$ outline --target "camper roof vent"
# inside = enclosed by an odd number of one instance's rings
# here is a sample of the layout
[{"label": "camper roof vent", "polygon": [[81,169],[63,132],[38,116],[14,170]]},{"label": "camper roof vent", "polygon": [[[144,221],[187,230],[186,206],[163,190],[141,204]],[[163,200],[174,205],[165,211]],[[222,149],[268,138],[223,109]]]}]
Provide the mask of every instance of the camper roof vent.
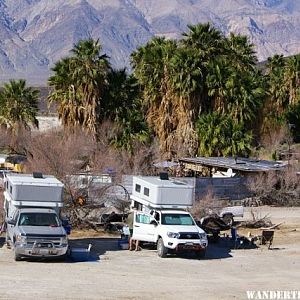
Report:
[{"label": "camper roof vent", "polygon": [[43,178],[43,176],[42,172],[33,172],[33,178]]},{"label": "camper roof vent", "polygon": [[159,175],[160,180],[169,180],[169,177],[167,172],[161,172]]}]

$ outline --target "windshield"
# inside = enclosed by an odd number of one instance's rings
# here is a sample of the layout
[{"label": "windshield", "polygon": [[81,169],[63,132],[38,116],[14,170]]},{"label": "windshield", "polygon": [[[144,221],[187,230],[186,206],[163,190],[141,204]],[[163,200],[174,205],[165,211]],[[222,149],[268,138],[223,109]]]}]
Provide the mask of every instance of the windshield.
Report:
[{"label": "windshield", "polygon": [[24,226],[48,226],[55,227],[59,226],[59,221],[55,213],[21,213],[19,220],[19,225]]},{"label": "windshield", "polygon": [[193,220],[191,216],[187,214],[173,214],[169,213],[171,214],[162,214],[162,224],[165,225],[195,225]]}]

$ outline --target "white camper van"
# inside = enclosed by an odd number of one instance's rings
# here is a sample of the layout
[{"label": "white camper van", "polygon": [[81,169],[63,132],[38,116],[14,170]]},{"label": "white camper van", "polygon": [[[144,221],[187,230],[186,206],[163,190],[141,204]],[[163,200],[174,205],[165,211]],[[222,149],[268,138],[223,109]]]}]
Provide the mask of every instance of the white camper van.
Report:
[{"label": "white camper van", "polygon": [[15,255],[15,260],[19,260],[23,257],[64,257],[68,248],[68,243],[67,234],[60,219],[60,210],[63,205],[63,185],[59,180],[52,176],[45,176],[40,173],[32,174],[7,174],[5,180],[4,203],[4,208],[6,224],[6,243],[13,248]]},{"label": "white camper van", "polygon": [[169,178],[165,175],[159,177],[133,176],[133,189],[131,197],[132,202],[132,206],[137,208],[134,219],[132,238],[140,241],[147,242],[156,243],[159,257],[165,257],[168,253],[193,252],[199,257],[204,257],[208,243],[206,234],[201,228],[197,226],[194,218],[185,210],[193,205],[194,187],[182,181]]}]

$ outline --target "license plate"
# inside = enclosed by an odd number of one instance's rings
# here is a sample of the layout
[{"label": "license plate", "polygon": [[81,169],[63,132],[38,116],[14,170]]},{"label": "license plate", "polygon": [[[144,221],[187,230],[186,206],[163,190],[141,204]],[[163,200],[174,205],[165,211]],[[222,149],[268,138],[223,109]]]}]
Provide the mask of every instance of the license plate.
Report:
[{"label": "license plate", "polygon": [[192,242],[188,242],[184,244],[187,246],[193,246],[193,243]]},{"label": "license plate", "polygon": [[56,251],[55,250],[41,249],[37,249],[32,253],[35,255],[52,255],[56,254]]}]

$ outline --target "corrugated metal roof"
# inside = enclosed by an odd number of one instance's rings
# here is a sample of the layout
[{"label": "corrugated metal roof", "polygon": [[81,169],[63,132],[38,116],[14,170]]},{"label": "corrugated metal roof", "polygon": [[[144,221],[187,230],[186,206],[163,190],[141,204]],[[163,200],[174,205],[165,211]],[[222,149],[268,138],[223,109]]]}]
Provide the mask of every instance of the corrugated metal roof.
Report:
[{"label": "corrugated metal roof", "polygon": [[193,158],[180,158],[179,161],[181,163],[187,163],[209,167],[230,168],[234,170],[237,170],[245,172],[263,172],[270,171],[283,170],[287,165],[286,163],[282,163],[274,161],[262,160],[247,158],[238,158],[236,159],[232,157],[197,157]]}]

